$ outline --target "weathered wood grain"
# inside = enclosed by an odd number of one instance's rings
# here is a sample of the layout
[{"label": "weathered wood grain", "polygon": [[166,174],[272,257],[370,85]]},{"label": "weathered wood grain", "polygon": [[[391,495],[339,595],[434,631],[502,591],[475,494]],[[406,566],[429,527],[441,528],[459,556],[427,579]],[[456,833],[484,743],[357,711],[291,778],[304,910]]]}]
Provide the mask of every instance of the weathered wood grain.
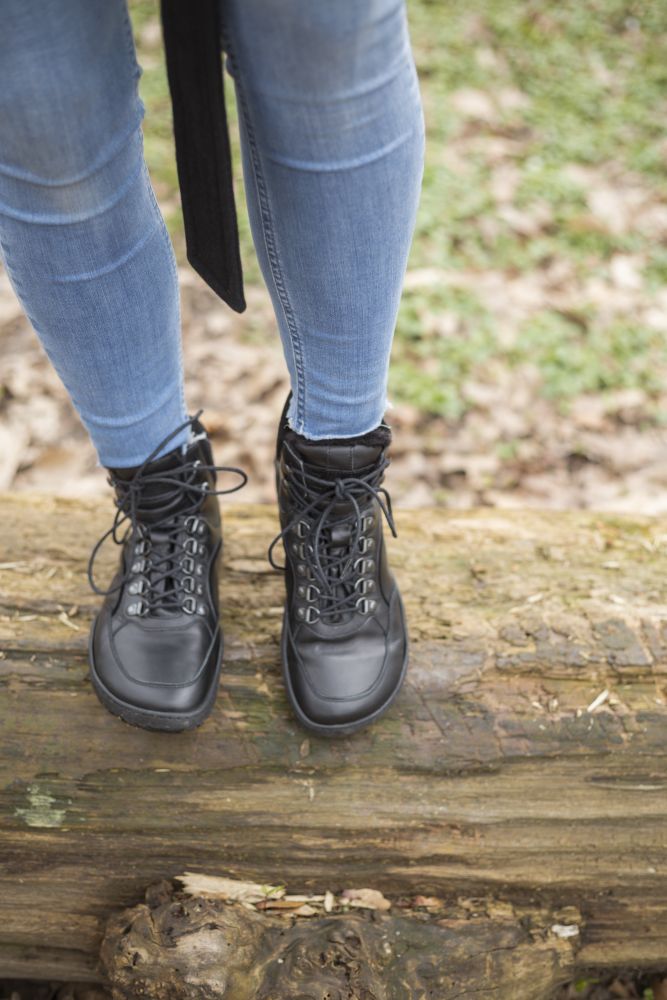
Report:
[{"label": "weathered wood grain", "polygon": [[[8,495],[0,502],[0,974],[94,978],[103,925],[110,912],[137,903],[148,883],[187,869],[288,884],[293,891],[372,885],[390,894],[423,893],[451,900],[477,898],[552,909],[573,905],[582,915],[578,964],[665,964],[667,942],[667,520],[527,512],[398,512],[399,539],[391,543],[394,566],[403,585],[412,638],[412,665],[403,695],[387,717],[367,732],[333,744],[306,736],[290,717],[280,684],[278,647],[283,581],[266,564],[265,550],[278,525],[272,508],[226,507],[226,553],[222,589],[227,652],[220,696],[213,717],[195,733],[153,734],[129,727],[103,711],[86,680],[87,629],[96,605],[84,579],[88,551],[111,517],[104,504]],[[586,708],[606,688],[611,696],[591,713]]]}]

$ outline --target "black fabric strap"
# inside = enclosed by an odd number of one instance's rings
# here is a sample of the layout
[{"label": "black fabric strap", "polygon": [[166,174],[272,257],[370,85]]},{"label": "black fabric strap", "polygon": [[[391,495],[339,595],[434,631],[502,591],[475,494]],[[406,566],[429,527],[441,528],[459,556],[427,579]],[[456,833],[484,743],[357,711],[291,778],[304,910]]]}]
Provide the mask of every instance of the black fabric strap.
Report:
[{"label": "black fabric strap", "polygon": [[232,181],[231,155],[224,98],[221,46],[220,0],[161,0],[161,14],[168,78],[172,104],[177,167],[182,204],[188,260],[210,287],[236,311],[242,312],[246,306],[244,295],[237,220]]}]

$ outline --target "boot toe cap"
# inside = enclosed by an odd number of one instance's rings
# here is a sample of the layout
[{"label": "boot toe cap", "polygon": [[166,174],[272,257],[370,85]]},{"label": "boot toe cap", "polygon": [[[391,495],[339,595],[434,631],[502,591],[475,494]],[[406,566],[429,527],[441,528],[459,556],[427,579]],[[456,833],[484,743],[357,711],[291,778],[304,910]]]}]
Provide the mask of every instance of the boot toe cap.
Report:
[{"label": "boot toe cap", "polygon": [[377,716],[392,701],[401,685],[405,671],[407,652],[407,640],[400,601],[397,594],[389,631],[385,632],[377,622],[369,621],[362,629],[348,636],[330,639],[301,628],[294,637],[286,624],[284,654],[288,691],[301,721],[323,729],[361,725]]},{"label": "boot toe cap", "polygon": [[129,623],[114,632],[107,616],[102,614],[94,627],[91,645],[91,664],[98,693],[106,692],[110,700],[119,702],[116,708],[127,706],[131,712],[185,717],[197,713],[210,696],[212,686],[216,685],[220,643],[219,631],[214,633],[202,623],[194,621],[185,628],[153,627],[147,629],[140,623]]}]

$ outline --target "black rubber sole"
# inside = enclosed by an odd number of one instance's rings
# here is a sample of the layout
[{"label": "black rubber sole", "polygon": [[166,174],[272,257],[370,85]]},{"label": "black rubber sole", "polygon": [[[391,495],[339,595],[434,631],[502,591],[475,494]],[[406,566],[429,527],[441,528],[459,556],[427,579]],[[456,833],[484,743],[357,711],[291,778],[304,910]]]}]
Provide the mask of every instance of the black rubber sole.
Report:
[{"label": "black rubber sole", "polygon": [[[360,719],[347,723],[327,725],[313,721],[304,713],[296,699],[291,682],[287,661],[287,608],[284,609],[281,643],[282,672],[286,692],[292,711],[303,728],[319,736],[330,738],[338,738],[352,735],[381,718],[388,710],[396,699],[403,685],[408,668],[409,658],[409,641],[406,633],[406,645],[405,654],[398,682],[390,697],[377,709],[372,713]],[[405,619],[403,603],[399,593],[399,603],[404,623]]]},{"label": "black rubber sole", "polygon": [[89,657],[89,674],[93,688],[102,704],[114,715],[131,725],[152,731],[173,732],[182,732],[197,728],[208,718],[216,701],[219,685],[223,655],[224,640],[221,630],[218,658],[210,689],[203,704],[190,713],[173,713],[152,711],[135,706],[116,697],[102,682],[95,669],[93,651],[93,639],[98,617],[96,616],[90,629],[88,653]]}]

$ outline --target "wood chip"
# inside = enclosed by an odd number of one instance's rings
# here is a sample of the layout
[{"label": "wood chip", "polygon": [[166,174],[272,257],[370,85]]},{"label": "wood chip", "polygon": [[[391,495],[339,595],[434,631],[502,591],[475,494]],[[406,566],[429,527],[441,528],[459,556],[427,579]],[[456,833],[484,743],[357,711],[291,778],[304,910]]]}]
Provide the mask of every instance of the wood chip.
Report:
[{"label": "wood chip", "polygon": [[580,932],[579,927],[575,924],[560,924],[556,923],[551,926],[551,930],[558,938],[565,939],[572,938],[578,936]]},{"label": "wood chip", "polygon": [[610,693],[609,689],[604,689],[587,707],[587,712],[592,713],[601,706],[609,699]]},{"label": "wood chip", "polygon": [[285,891],[283,886],[272,886],[240,881],[223,877],[205,875],[197,873],[186,872],[176,877],[187,893],[192,896],[200,895],[208,897],[253,904],[270,899],[277,899],[282,897]]},{"label": "wood chip", "polygon": [[71,629],[75,631],[79,631],[81,629],[78,625],[71,621],[66,611],[62,611],[58,616],[58,620],[65,625]]}]

